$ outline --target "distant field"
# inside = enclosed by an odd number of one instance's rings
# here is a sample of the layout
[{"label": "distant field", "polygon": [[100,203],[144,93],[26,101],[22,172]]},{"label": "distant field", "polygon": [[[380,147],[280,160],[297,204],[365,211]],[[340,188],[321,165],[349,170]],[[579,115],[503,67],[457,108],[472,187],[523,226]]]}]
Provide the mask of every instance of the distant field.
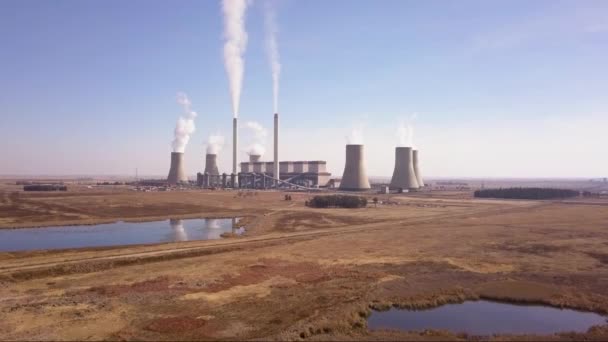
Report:
[{"label": "distant field", "polygon": [[[283,192],[266,191],[243,197],[232,191],[135,192],[124,186],[90,189],[85,185],[71,186],[68,192],[26,193],[7,183],[0,188],[0,227],[60,225],[130,220],[142,221],[168,218],[242,216],[247,229],[246,236],[219,240],[77,250],[0,253],[0,340],[82,340],[89,339],[186,340],[193,339],[358,340],[383,339],[406,340],[440,340],[470,337],[443,332],[420,332],[367,331],[366,318],[372,308],[397,306],[421,308],[479,298],[540,303],[606,313],[608,308],[608,200],[533,201],[474,199],[470,191],[443,191],[377,196],[382,204],[361,209],[314,209],[303,206],[311,194],[291,193],[293,201],[285,201]],[[564,340],[608,339],[608,326],[604,325],[582,334],[567,334],[551,337]]]}]

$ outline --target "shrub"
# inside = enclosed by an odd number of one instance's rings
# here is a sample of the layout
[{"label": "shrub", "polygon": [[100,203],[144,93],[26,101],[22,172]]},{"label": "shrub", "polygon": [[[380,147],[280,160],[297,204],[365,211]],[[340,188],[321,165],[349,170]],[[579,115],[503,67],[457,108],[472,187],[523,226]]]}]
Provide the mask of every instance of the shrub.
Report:
[{"label": "shrub", "polygon": [[474,192],[474,197],[481,198],[492,198],[515,199],[550,199],[574,197],[579,196],[579,192],[574,190],[565,189],[543,188],[523,188],[510,188],[488,189],[478,190]]},{"label": "shrub", "polygon": [[316,208],[327,208],[331,207],[342,208],[361,208],[367,206],[367,198],[359,196],[339,195],[328,195],[322,196],[314,196],[309,202],[307,200],[308,206]]}]

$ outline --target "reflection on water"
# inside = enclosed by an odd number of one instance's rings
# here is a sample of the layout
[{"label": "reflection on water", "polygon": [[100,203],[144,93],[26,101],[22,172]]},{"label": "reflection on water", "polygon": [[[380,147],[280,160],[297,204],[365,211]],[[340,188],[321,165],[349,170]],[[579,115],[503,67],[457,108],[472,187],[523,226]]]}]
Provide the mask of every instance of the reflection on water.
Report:
[{"label": "reflection on water", "polygon": [[0,251],[18,251],[42,249],[54,249],[144,244],[216,239],[220,239],[222,234],[226,233],[243,234],[245,229],[238,226],[239,218],[229,218],[227,219],[175,219],[159,221],[131,223],[125,222],[118,222],[110,224],[105,224],[81,226],[67,226],[13,229],[0,229]]},{"label": "reflection on water", "polygon": [[183,224],[183,220],[179,219],[170,219],[170,225],[174,232],[174,241],[187,241],[188,237]]},{"label": "reflection on water", "polygon": [[585,332],[593,325],[601,325],[606,323],[606,317],[593,313],[535,305],[519,305],[487,301],[470,301],[460,304],[450,304],[427,310],[418,311],[394,309],[382,312],[373,312],[368,321],[368,326],[370,330],[381,329],[418,330],[433,329],[449,330],[456,333],[463,332],[474,335],[509,334],[549,334],[572,331]]}]

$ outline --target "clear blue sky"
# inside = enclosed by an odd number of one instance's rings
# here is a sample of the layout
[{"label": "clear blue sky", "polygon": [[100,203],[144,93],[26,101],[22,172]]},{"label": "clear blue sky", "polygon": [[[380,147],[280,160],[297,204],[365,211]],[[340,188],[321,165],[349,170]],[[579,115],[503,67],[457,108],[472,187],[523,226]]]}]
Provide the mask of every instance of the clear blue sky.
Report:
[{"label": "clear blue sky", "polygon": [[[608,1],[506,0],[489,1],[401,0],[281,0],[277,2],[278,41],[282,67],[280,95],[283,159],[326,159],[331,172],[340,177],[343,166],[345,137],[354,125],[362,125],[370,175],[391,176],[397,121],[415,114],[415,138],[427,176],[524,176],[595,177],[608,175],[608,14]],[[0,174],[133,174],[137,166],[141,174],[167,174],[174,126],[181,112],[175,100],[177,92],[186,92],[198,114],[195,133],[186,149],[187,169],[191,175],[203,168],[204,143],[210,133],[219,132],[231,141],[231,105],[222,57],[223,20],[219,1],[101,0],[1,0],[0,11]],[[264,46],[263,0],[254,1],[247,12],[246,27],[249,34],[240,115],[241,122],[256,121],[272,130],[272,83]],[[220,168],[228,172],[231,162],[228,144],[220,156]],[[247,132],[243,130],[242,144],[247,143]],[[272,148],[270,135],[266,147]]]}]

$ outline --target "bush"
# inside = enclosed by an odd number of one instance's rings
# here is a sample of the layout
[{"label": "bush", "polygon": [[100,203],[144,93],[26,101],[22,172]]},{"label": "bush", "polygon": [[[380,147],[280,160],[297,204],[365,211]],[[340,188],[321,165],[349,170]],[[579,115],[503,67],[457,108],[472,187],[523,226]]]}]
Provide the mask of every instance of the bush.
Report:
[{"label": "bush", "polygon": [[324,196],[315,196],[309,201],[307,201],[307,205],[311,207],[318,208],[327,208],[331,207],[342,208],[361,208],[367,206],[367,198],[358,196],[340,195],[326,195]]},{"label": "bush", "polygon": [[579,196],[579,192],[574,190],[565,189],[543,188],[506,188],[504,189],[500,188],[498,189],[490,189],[478,190],[474,192],[474,197],[481,198],[492,198],[515,199],[550,199],[574,197]]}]

